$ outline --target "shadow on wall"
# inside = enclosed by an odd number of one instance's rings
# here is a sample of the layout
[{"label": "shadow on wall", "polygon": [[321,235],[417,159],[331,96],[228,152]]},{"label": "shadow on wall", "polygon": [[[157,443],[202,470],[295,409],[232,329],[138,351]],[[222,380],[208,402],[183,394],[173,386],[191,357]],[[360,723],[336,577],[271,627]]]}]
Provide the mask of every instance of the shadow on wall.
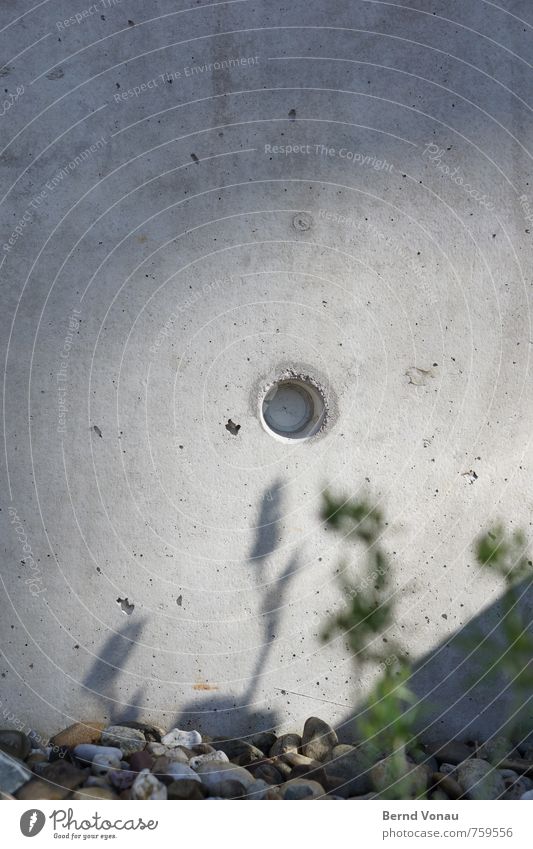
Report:
[{"label": "shadow on wall", "polygon": [[[501,632],[502,597],[488,607],[415,663],[409,686],[418,698],[422,711],[418,731],[423,742],[431,742],[440,738],[479,741],[503,733],[503,726],[516,708],[516,693],[503,676],[497,682],[492,678],[483,680],[485,673],[508,648]],[[522,620],[533,635],[533,586],[526,580],[520,587]],[[345,741],[357,739],[356,721],[367,709],[364,701],[356,705],[354,713],[347,716],[339,725],[339,737]],[[482,647],[479,634],[487,636],[492,633],[498,640],[502,650],[490,654],[486,644]],[[533,728],[533,692],[528,704],[524,705],[524,720],[529,729]]]},{"label": "shadow on wall", "polygon": [[108,638],[88,672],[83,681],[83,686],[96,696],[100,703],[102,718],[117,723],[121,720],[135,720],[140,718],[143,712],[143,705],[145,698],[145,692],[143,687],[138,687],[127,705],[124,701],[124,694],[119,679],[128,662],[130,655],[141,636],[146,619],[139,619],[138,621],[126,624],[120,631],[112,633]]},{"label": "shadow on wall", "polygon": [[256,572],[257,593],[262,596],[260,615],[262,623],[262,634],[254,667],[248,678],[247,690],[237,699],[233,696],[208,696],[204,700],[185,705],[173,724],[182,728],[203,727],[221,736],[234,735],[236,726],[241,730],[240,737],[276,727],[280,721],[275,710],[270,707],[262,707],[261,702],[254,703],[262,676],[268,675],[267,662],[276,636],[286,595],[293,576],[298,568],[298,554],[293,555],[289,560],[286,567],[276,580],[264,586],[266,560],[276,549],[280,539],[280,518],[283,514],[282,505],[281,484],[278,480],[270,490],[265,491],[260,507],[255,536],[248,562]]}]

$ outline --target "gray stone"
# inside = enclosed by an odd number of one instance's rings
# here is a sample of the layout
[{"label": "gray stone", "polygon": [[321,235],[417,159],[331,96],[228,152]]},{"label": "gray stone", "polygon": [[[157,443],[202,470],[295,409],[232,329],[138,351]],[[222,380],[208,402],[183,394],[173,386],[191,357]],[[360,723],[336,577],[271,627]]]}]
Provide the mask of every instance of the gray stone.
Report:
[{"label": "gray stone", "polygon": [[302,743],[300,735],[293,733],[288,733],[279,737],[274,744],[270,751],[270,757],[274,757],[290,752],[298,753]]},{"label": "gray stone", "polygon": [[533,790],[529,790],[520,797],[522,801],[523,800],[532,800],[533,802]]},{"label": "gray stone", "polygon": [[214,744],[217,750],[225,753],[229,760],[233,762],[239,759],[240,766],[245,766],[258,760],[264,760],[265,755],[262,750],[243,740],[239,739],[224,739],[220,740],[215,740]]},{"label": "gray stone", "polygon": [[325,794],[324,788],[316,781],[298,778],[290,780],[281,786],[280,791],[282,799],[287,800],[307,800],[319,798]]},{"label": "gray stone", "polygon": [[244,768],[230,763],[227,764],[214,762],[208,762],[200,765],[194,774],[199,776],[202,782],[210,792],[210,795],[218,795],[217,788],[220,783],[224,781],[239,781],[246,790],[254,781],[254,777]]},{"label": "gray stone", "polygon": [[0,791],[4,793],[13,794],[31,778],[31,772],[23,763],[23,762],[0,750]]},{"label": "gray stone", "polygon": [[272,763],[264,761],[252,764],[248,767],[248,771],[253,775],[256,781],[260,780],[265,782],[270,785],[282,784],[284,777],[277,767]]},{"label": "gray stone", "polygon": [[335,794],[345,798],[362,795],[373,791],[368,769],[369,765],[368,756],[358,748],[354,748],[332,761],[329,761],[323,764],[323,772],[326,782],[326,790],[335,792]]},{"label": "gray stone", "polygon": [[137,729],[119,725],[107,727],[102,733],[101,738],[101,742],[103,746],[115,747],[120,749],[125,757],[128,757],[136,752],[141,751],[146,747],[146,740],[143,732]]},{"label": "gray stone", "polygon": [[459,765],[457,771],[458,782],[463,789],[465,798],[474,800],[495,799],[502,797],[506,789],[503,777],[493,766],[486,761],[481,759],[470,759]]},{"label": "gray stone", "polygon": [[261,732],[250,737],[249,743],[255,747],[261,750],[264,754],[268,754],[278,738],[273,732]]},{"label": "gray stone", "polygon": [[247,791],[241,782],[235,779],[227,778],[229,779],[224,779],[217,784],[211,795],[221,799],[237,799],[244,798],[247,792]]},{"label": "gray stone", "polygon": [[309,717],[304,726],[301,748],[302,754],[314,760],[319,761],[323,760],[331,749],[338,743],[338,738],[336,733],[327,723],[316,717]]}]

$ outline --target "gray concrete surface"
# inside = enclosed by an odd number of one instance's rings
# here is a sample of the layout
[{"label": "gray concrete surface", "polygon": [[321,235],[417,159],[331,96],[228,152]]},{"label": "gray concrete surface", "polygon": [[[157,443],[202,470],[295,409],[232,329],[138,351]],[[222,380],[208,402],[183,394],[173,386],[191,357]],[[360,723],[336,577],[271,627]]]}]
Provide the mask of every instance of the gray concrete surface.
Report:
[{"label": "gray concrete surface", "polygon": [[[51,733],[79,718],[133,716],[215,732],[248,733],[259,728],[299,729],[310,713],[341,724],[363,700],[372,682],[355,674],[343,640],[320,641],[325,617],[341,603],[338,566],[343,551],[354,576],[358,560],[318,520],[322,489],[374,496],[390,517],[385,542],[394,559],[398,615],[390,636],[401,640],[437,698],[433,719],[448,734],[485,733],[499,722],[479,689],[458,710],[442,709],[443,692],[462,695],[445,655],[449,638],[497,602],[500,589],[473,568],[472,539],[497,516],[531,529],[531,231],[533,227],[531,79],[533,8],[528,0],[406,0],[401,4],[374,0],[186,2],[4,0],[0,9],[1,131],[0,312],[3,364],[1,696],[2,723]],[[264,431],[257,411],[262,391],[287,371],[309,376],[324,388],[331,414],[324,430],[308,442],[286,444]]]}]

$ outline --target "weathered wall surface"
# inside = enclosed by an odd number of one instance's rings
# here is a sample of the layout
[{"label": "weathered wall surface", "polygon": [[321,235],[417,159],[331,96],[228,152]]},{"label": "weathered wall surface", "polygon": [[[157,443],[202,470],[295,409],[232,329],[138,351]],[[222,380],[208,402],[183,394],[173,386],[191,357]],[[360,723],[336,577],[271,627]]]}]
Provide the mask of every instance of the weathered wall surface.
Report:
[{"label": "weathered wall surface", "polygon": [[[366,694],[371,681],[358,679],[341,638],[325,645],[319,638],[326,616],[341,602],[337,570],[343,543],[320,525],[318,514],[323,487],[374,496],[389,514],[386,543],[395,563],[398,616],[394,631],[414,661],[430,655],[430,686],[449,690],[446,640],[497,599],[499,588],[479,577],[470,554],[473,537],[497,516],[531,528],[531,236],[533,213],[531,178],[531,6],[526,0],[381,2],[169,2],[27,3],[3,2],[0,37],[2,69],[0,287],[4,388],[1,510],[2,536],[1,692],[3,720],[49,733],[81,717],[138,717],[242,734],[263,726],[300,727],[310,713],[339,723]],[[323,435],[302,444],[282,444],[263,430],[257,414],[260,389],[286,367],[312,375],[325,384],[334,412]],[[482,732],[494,721],[488,714],[474,719],[487,698],[478,692],[439,725],[460,734],[471,721]],[[229,419],[241,426],[236,435],[224,427]]]}]

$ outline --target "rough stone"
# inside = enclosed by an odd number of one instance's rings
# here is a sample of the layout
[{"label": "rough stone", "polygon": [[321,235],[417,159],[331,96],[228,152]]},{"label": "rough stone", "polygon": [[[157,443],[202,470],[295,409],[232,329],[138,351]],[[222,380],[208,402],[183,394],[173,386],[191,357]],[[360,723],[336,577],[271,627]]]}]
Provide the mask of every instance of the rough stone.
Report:
[{"label": "rough stone", "polygon": [[107,727],[102,733],[101,742],[103,746],[120,748],[125,758],[144,749],[146,745],[146,740],[143,732],[137,729],[119,725]]},{"label": "rough stone", "polygon": [[91,770],[94,776],[105,776],[111,771],[121,770],[121,759],[115,755],[110,755],[105,753],[101,754],[97,753],[94,757],[91,763]]},{"label": "rough stone", "polygon": [[506,788],[502,775],[491,764],[481,759],[472,759],[466,761],[459,765],[457,770],[458,782],[463,789],[465,798],[474,800],[493,799],[500,798],[505,792]]},{"label": "rough stone", "polygon": [[0,750],[0,791],[4,793],[10,794],[14,793],[31,778],[31,771],[25,766],[23,762]]},{"label": "rough stone", "polygon": [[64,746],[69,748],[73,748],[81,744],[96,744],[100,742],[102,730],[106,727],[106,723],[88,721],[74,723],[52,737],[49,743],[53,746]]},{"label": "rough stone", "polygon": [[274,757],[290,752],[298,753],[302,743],[302,739],[301,736],[295,733],[288,733],[280,736],[276,741],[270,751],[270,757]]},{"label": "rough stone", "polygon": [[500,736],[492,738],[482,744],[477,751],[477,757],[489,761],[491,764],[496,765],[506,759],[511,759],[516,753],[515,747],[509,742],[508,738]]},{"label": "rough stone", "polygon": [[141,731],[143,733],[144,737],[147,742],[161,742],[161,737],[165,734],[164,730],[154,725],[135,721],[121,721],[121,726]]},{"label": "rough stone", "polygon": [[180,746],[187,748],[191,748],[194,746],[202,743],[202,737],[198,731],[186,731],[175,728],[161,738],[161,743],[166,746],[173,748]]},{"label": "rough stone", "polygon": [[142,770],[137,776],[129,792],[130,798],[134,800],[162,800],[167,799],[167,791],[166,786],[159,781],[156,776],[151,774],[148,770]]},{"label": "rough stone", "polygon": [[190,759],[189,766],[195,771],[202,763],[213,762],[218,763],[223,762],[228,763],[229,761],[228,756],[222,751],[215,751],[205,754],[198,755]]},{"label": "rough stone", "polygon": [[319,761],[323,760],[331,749],[338,743],[338,738],[336,732],[324,721],[316,717],[311,717],[306,720],[303,731],[301,748],[302,754],[314,760]]}]

